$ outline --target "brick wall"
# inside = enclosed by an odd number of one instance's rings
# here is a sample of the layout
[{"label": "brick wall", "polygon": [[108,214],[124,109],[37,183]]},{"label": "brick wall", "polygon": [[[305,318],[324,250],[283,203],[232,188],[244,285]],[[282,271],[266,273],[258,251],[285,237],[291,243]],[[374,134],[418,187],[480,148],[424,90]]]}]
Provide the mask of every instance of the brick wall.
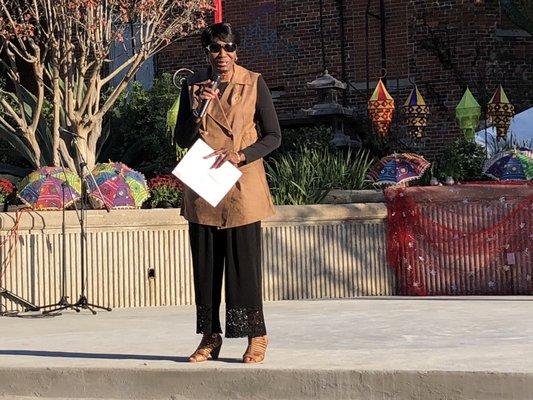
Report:
[{"label": "brick wall", "polygon": [[[386,49],[387,84],[398,105],[404,102],[410,88],[408,78],[415,79],[432,112],[427,138],[421,143],[421,152],[431,156],[437,155],[448,142],[460,134],[454,116],[454,109],[466,87],[470,88],[480,103],[487,103],[498,83],[502,83],[509,97],[519,111],[531,106],[533,98],[533,40],[511,24],[502,13],[497,2],[485,1],[475,5],[475,1],[421,0],[384,0]],[[315,100],[315,93],[306,89],[305,84],[320,75],[324,68],[320,30],[320,0],[260,0],[256,1],[228,0],[224,2],[224,19],[241,31],[243,42],[239,50],[239,64],[262,73],[271,89],[283,90],[283,94],[276,103],[279,114],[287,115],[311,106]],[[322,18],[325,66],[332,75],[353,85],[345,97],[346,104],[355,107],[363,120],[366,116],[367,84],[367,70],[366,53],[368,48],[368,77],[371,91],[382,72],[381,25],[378,18],[368,17],[369,35],[367,42],[365,30],[367,0],[323,0]],[[157,58],[158,73],[171,72],[180,67],[199,68],[205,65],[205,56],[199,47],[199,36],[195,35],[179,41],[163,51]],[[379,0],[371,0],[369,11],[376,16],[380,15]],[[401,126],[395,121],[391,134],[403,136]],[[341,34],[341,2],[344,25],[344,38]]]}]

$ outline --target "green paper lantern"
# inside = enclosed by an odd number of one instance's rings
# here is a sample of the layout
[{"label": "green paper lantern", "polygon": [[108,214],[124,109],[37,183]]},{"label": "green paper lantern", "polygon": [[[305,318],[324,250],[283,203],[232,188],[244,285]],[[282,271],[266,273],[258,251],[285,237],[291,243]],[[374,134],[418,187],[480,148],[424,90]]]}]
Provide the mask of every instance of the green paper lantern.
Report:
[{"label": "green paper lantern", "polygon": [[458,121],[460,128],[463,133],[468,140],[473,140],[475,135],[475,130],[477,127],[481,113],[481,108],[479,104],[474,97],[468,87],[456,108],[456,117]]},{"label": "green paper lantern", "polygon": [[178,93],[178,95],[176,99],[171,107],[167,113],[167,134],[172,135],[174,131],[177,122],[177,118],[179,110],[180,102],[180,93]]}]

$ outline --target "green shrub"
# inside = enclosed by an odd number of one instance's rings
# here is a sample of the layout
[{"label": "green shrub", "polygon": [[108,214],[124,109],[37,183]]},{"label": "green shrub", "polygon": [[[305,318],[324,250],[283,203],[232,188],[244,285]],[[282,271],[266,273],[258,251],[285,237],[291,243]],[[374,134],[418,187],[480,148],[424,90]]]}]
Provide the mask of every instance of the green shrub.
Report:
[{"label": "green shrub", "polygon": [[368,150],[361,150],[355,153],[350,150],[343,152],[334,152],[326,148],[317,149],[303,146],[294,153],[287,153],[279,157],[268,160],[267,165],[267,174],[275,204],[286,205],[319,204],[331,189],[362,189],[370,186],[366,176],[373,161],[370,157]]},{"label": "green shrub", "polygon": [[151,177],[161,174],[169,173],[176,164],[176,150],[172,144],[172,139],[166,129],[167,113],[179,94],[179,90],[172,84],[172,78],[170,74],[164,74],[159,78],[155,80],[152,89],[146,90],[138,83],[134,83],[127,97],[122,98],[111,112],[110,119],[111,128],[109,136],[103,146],[99,159],[104,160],[122,161],[132,168],[141,172],[147,177]]},{"label": "green shrub", "polygon": [[317,125],[311,127],[291,128],[282,130],[282,141],[281,145],[271,156],[275,158],[278,158],[286,154],[299,154],[303,148],[310,150],[315,149],[319,150],[331,147],[330,141],[331,139],[331,127],[324,125]]},{"label": "green shrub", "polygon": [[484,147],[472,141],[461,138],[452,143],[444,152],[440,159],[437,162],[435,169],[435,176],[440,180],[444,180],[448,176],[453,177],[455,181],[468,181],[487,180],[488,178],[483,175],[483,167],[486,160],[486,156]]}]

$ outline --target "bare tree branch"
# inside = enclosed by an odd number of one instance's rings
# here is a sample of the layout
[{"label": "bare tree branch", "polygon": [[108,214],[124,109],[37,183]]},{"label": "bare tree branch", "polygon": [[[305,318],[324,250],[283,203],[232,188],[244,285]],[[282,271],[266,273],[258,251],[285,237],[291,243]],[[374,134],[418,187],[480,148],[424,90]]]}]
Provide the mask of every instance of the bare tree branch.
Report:
[{"label": "bare tree branch", "polygon": [[115,69],[112,73],[108,74],[105,78],[102,79],[102,84],[104,85],[108,83],[125,69],[131,65],[135,60],[137,57],[137,55],[133,55],[121,65]]},{"label": "bare tree branch", "polygon": [[[37,160],[42,162],[36,136],[42,116],[46,99],[53,103],[53,114],[50,120],[52,158],[49,162],[57,165],[60,156],[72,167],[76,167],[69,152],[69,144],[64,142],[59,133],[61,126],[75,131],[81,138],[80,145],[88,154],[89,168],[95,160],[96,145],[101,134],[103,118],[127,87],[145,61],[170,43],[177,37],[183,36],[203,27],[205,14],[212,10],[208,0],[0,0],[0,52],[9,56],[0,61],[6,68],[8,79],[13,83],[16,106],[12,107],[5,98],[0,101],[6,113],[0,123],[6,123],[29,144]],[[35,104],[30,113],[26,113],[23,91],[17,66],[19,61],[30,66],[36,83]],[[124,41],[125,30],[135,26],[128,57],[123,60],[109,60],[113,50]],[[123,77],[104,102],[101,95],[112,80],[119,76]],[[112,64],[112,72],[105,68]]]}]

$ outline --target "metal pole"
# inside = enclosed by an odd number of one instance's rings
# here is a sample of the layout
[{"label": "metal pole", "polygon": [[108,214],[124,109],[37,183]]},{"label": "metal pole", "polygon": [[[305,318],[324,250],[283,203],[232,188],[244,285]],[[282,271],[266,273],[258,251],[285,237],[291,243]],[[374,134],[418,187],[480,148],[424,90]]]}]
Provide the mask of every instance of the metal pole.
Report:
[{"label": "metal pole", "polygon": [[[386,18],[385,13],[385,9],[384,0],[380,0],[380,17],[381,39],[381,60],[382,68],[386,70],[387,69],[386,56],[386,26],[385,22]],[[383,79],[383,81],[386,85],[387,82],[386,79],[386,75]]]},{"label": "metal pole", "polygon": [[80,248],[81,262],[81,296],[85,296],[85,247],[86,243],[85,232],[85,215],[86,213],[85,208],[85,204],[87,193],[85,179],[83,172],[86,165],[83,161],[80,165],[80,169],[82,177],[81,182],[81,202],[80,211],[81,215],[80,220],[80,242],[81,250]]},{"label": "metal pole", "polygon": [[369,83],[370,79],[369,56],[369,18],[370,0],[368,0],[365,15],[365,45],[366,79],[366,84],[367,98],[370,98],[370,85]]},{"label": "metal pole", "polygon": [[319,8],[320,30],[322,61],[322,69],[324,72],[327,68],[325,52],[324,34],[323,21],[323,0],[319,0]]},{"label": "metal pole", "polygon": [[[344,6],[343,0],[338,0],[339,7],[340,29],[340,36],[341,66],[341,80],[346,83],[347,80],[346,67],[345,34]],[[346,105],[347,101],[347,92],[343,90],[343,105]]]}]

